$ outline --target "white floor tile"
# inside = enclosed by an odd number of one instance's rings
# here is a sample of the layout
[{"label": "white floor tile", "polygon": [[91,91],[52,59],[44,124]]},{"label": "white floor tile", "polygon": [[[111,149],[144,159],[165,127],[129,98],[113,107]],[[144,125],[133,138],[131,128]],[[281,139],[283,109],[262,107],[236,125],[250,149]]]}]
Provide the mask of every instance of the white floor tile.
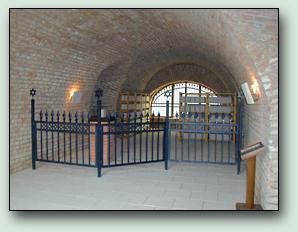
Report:
[{"label": "white floor tile", "polygon": [[170,163],[169,170],[165,171],[163,163],[127,166],[123,167],[103,169],[103,175],[100,179],[96,177],[96,169],[92,168],[77,167],[52,164],[39,163],[36,170],[28,169],[11,175],[11,186],[10,190],[11,204],[11,209],[29,209],[62,210],[66,209],[77,210],[81,209],[104,210],[128,210],[165,210],[178,209],[182,210],[193,209],[199,210],[204,209],[233,209],[234,202],[242,201],[245,196],[245,172],[241,172],[240,176],[235,175],[236,170],[234,166],[200,164]]},{"label": "white floor tile", "polygon": [[230,202],[216,201],[204,201],[203,204],[203,210],[235,210],[235,209],[234,205]]}]

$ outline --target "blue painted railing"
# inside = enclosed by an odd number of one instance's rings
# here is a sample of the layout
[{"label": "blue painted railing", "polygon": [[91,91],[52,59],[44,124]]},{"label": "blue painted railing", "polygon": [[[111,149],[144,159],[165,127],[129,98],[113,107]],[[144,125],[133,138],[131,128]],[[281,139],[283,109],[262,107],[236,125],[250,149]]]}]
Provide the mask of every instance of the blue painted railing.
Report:
[{"label": "blue painted railing", "polygon": [[[39,111],[39,120],[35,120],[35,98],[36,92],[33,88],[30,92],[31,98],[31,123],[32,145],[32,169],[36,169],[36,161],[57,163],[97,168],[97,177],[102,176],[102,168],[156,162],[164,162],[164,168],[168,170],[168,160],[175,161],[232,164],[237,164],[237,172],[240,173],[240,155],[239,151],[242,145],[242,107],[241,103],[238,121],[232,123],[230,114],[209,114],[208,118],[215,117],[215,122],[205,122],[205,114],[200,113],[178,115],[174,118],[169,119],[169,101],[166,102],[166,116],[144,114],[129,114],[125,116],[117,113],[108,115],[104,120],[101,116],[101,102],[102,90],[96,90],[97,104],[97,113],[96,122],[91,121],[91,113],[75,113]],[[224,153],[228,155],[224,160]],[[236,139],[232,141],[234,134]]]}]

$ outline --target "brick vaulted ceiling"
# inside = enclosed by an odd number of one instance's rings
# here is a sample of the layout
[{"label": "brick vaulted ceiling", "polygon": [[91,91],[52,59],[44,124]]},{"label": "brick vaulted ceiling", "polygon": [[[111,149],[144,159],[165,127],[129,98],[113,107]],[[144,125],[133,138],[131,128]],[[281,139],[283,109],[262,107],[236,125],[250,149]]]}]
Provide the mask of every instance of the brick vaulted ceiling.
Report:
[{"label": "brick vaulted ceiling", "polygon": [[[106,99],[116,99],[119,92],[128,90],[137,91],[142,91],[146,89],[146,85],[156,73],[172,64],[183,63],[197,64],[204,67],[209,71],[215,73],[222,86],[222,92],[227,91],[234,92],[239,88],[239,84],[245,81],[251,82],[253,78],[258,78],[258,68],[250,51],[256,43],[256,34],[266,40],[275,40],[276,32],[270,28],[266,30],[267,24],[272,26],[276,20],[276,12],[267,9],[261,12],[252,10],[130,10],[117,10],[87,9],[69,10],[11,10],[12,38],[16,38],[12,43],[11,57],[12,65],[21,61],[25,70],[16,70],[12,73],[13,77],[22,74],[22,78],[32,80],[31,85],[39,80],[47,81],[49,77],[52,83],[60,83],[57,87],[47,88],[43,91],[44,84],[39,85],[45,98],[55,91],[61,106],[67,107],[64,100],[68,88],[75,82],[80,83],[83,94],[84,105],[91,104],[92,92],[98,86],[102,86],[105,90]],[[263,20],[262,24],[257,22],[257,17]],[[276,51],[271,51],[273,58]],[[36,64],[34,70],[29,68]],[[16,33],[16,29],[24,33]]]}]

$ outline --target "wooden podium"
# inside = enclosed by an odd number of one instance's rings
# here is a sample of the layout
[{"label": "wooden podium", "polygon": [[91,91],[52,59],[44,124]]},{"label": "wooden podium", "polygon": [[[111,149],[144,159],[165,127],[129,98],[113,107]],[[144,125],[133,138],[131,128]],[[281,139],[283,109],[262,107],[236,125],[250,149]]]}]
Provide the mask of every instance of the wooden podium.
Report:
[{"label": "wooden podium", "polygon": [[236,210],[263,210],[260,204],[254,204],[254,200],[255,180],[256,158],[257,155],[261,154],[264,150],[264,145],[260,142],[257,143],[246,147],[240,151],[241,153],[241,159],[243,160],[247,160],[247,176],[246,197],[246,203],[236,203]]}]

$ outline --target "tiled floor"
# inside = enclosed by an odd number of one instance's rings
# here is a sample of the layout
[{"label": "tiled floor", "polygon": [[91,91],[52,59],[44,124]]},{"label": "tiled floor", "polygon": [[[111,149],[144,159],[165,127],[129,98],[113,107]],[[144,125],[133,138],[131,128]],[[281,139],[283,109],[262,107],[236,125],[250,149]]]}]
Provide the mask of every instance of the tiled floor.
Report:
[{"label": "tiled floor", "polygon": [[234,210],[236,202],[243,202],[245,197],[245,174],[244,170],[240,175],[236,175],[236,166],[204,164],[176,163],[171,162],[168,171],[164,170],[164,163],[157,163],[127,166],[105,169],[101,178],[96,178],[96,169],[43,163],[38,165],[38,168],[34,171],[30,169],[11,175],[10,190],[10,201],[11,209],[23,210],[27,209],[50,210],[63,210],[67,209],[74,210],[167,210]]}]

